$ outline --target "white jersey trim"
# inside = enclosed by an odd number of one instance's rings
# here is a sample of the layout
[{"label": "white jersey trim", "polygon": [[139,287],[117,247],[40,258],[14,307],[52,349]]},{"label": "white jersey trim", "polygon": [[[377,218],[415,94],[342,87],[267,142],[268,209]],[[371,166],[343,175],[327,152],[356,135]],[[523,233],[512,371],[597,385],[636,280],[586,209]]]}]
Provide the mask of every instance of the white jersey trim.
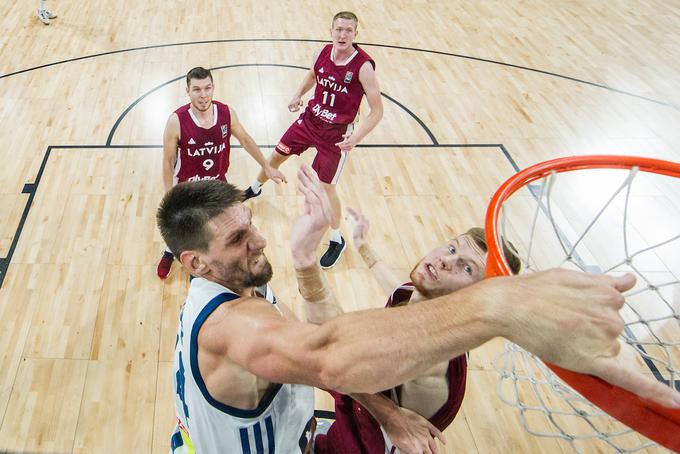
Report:
[{"label": "white jersey trim", "polygon": [[212,102],[213,112],[213,121],[212,125],[208,128],[204,128],[201,126],[199,121],[191,109],[191,107],[189,107],[188,111],[191,118],[197,127],[204,129],[210,129],[216,125],[218,121],[217,115],[218,117],[217,105],[213,103]]},{"label": "white jersey trim", "polygon": [[337,66],[345,66],[349,64],[358,54],[358,50],[355,49],[355,50],[351,56],[341,65],[337,64],[335,61],[335,57],[334,48],[332,48],[330,58],[333,63]]}]

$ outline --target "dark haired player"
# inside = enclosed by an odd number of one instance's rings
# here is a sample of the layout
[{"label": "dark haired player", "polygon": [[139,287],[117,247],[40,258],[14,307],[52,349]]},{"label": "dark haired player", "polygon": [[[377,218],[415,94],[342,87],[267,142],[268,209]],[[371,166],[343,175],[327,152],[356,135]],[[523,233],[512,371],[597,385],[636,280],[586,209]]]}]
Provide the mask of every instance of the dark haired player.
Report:
[{"label": "dark haired player", "polygon": [[[230,138],[232,134],[237,138],[243,147],[262,167],[263,173],[276,182],[286,181],[283,174],[268,164],[258,146],[240,123],[234,110],[225,104],[213,100],[214,85],[210,70],[200,67],[190,69],[186,77],[186,89],[190,102],[172,113],[167,122],[163,138],[163,165],[162,172],[165,191],[169,191],[175,184],[186,181],[213,180],[227,181],[230,155]],[[157,267],[157,276],[163,280],[168,276],[174,259],[171,251],[167,247]]]}]

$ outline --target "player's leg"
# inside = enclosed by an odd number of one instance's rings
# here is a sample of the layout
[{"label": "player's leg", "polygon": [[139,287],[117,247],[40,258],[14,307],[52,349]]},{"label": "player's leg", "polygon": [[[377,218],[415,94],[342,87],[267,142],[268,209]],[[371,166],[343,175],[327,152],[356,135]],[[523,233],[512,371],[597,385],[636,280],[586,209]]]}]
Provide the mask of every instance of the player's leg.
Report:
[{"label": "player's leg", "polygon": [[346,243],[340,232],[340,227],[342,208],[335,184],[329,184],[323,183],[323,187],[328,197],[332,210],[330,224],[330,239],[328,248],[319,261],[322,268],[330,268],[336,264],[346,247]]},{"label": "player's leg", "polygon": [[40,21],[46,25],[50,25],[50,20],[55,18],[58,16],[54,12],[47,10],[45,4],[45,0],[40,0],[37,15]]},{"label": "player's leg", "polygon": [[320,260],[320,264],[322,268],[330,268],[336,264],[346,247],[346,243],[340,232],[341,214],[341,203],[336,188],[340,176],[349,153],[342,151],[334,144],[341,140],[334,136],[331,140],[327,140],[322,143],[315,144],[317,150],[317,154],[313,162],[312,167],[316,172],[328,196],[332,208],[330,238],[328,249],[322,256]]}]

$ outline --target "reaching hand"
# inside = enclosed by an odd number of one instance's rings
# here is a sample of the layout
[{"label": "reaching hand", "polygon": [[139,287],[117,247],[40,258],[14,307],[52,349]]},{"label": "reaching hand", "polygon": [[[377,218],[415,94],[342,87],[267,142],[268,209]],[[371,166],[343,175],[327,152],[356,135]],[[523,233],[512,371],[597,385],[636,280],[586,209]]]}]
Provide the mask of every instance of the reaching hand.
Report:
[{"label": "reaching hand", "polygon": [[544,360],[573,371],[597,376],[610,383],[628,390],[642,397],[667,407],[680,408],[680,394],[652,378],[637,371],[623,358],[629,354],[629,348],[622,349],[619,336],[625,326],[618,312],[624,305],[623,292],[635,286],[635,278],[630,273],[619,277],[590,274],[559,269],[513,278],[496,278],[485,281],[492,285],[501,285],[507,279],[515,279],[511,286],[507,281],[504,286],[505,308],[498,307],[500,323],[507,328],[506,337]]},{"label": "reaching hand", "polygon": [[350,207],[346,209],[355,222],[353,233],[353,242],[356,249],[360,249],[366,242],[370,225],[368,219],[359,212]]},{"label": "reaching hand", "polygon": [[438,454],[439,452],[435,438],[438,438],[442,443],[446,443],[443,434],[426,419],[420,415],[406,408],[400,407],[398,411],[394,413],[392,418],[383,427],[388,437],[393,444],[402,454]]},{"label": "reaching hand", "polygon": [[303,103],[301,96],[294,96],[288,105],[288,110],[291,112],[295,112],[299,110],[302,107]]},{"label": "reaching hand", "polygon": [[264,169],[266,176],[273,181],[278,184],[282,182],[287,184],[287,180],[284,174],[277,169],[269,165],[265,165]]},{"label": "reaching hand", "polygon": [[316,249],[324,233],[330,224],[332,210],[327,196],[315,172],[303,164],[298,171],[298,188],[305,198],[303,212],[292,225],[290,243],[295,269],[306,268],[316,262]]},{"label": "reaching hand", "polygon": [[342,135],[343,139],[344,140],[335,144],[337,146],[342,150],[340,151],[344,151],[348,152],[349,151],[356,146],[352,133],[346,133]]}]

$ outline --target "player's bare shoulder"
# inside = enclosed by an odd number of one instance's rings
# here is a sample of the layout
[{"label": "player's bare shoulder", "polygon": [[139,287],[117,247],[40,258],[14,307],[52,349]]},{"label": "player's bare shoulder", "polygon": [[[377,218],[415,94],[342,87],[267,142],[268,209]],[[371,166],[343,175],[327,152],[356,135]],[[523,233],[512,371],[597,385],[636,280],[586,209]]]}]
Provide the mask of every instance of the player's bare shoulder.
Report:
[{"label": "player's bare shoulder", "polygon": [[178,116],[176,112],[172,112],[167,119],[165,128],[164,133],[164,137],[166,140],[170,138],[175,138],[179,141],[180,131],[180,121]]},{"label": "player's bare shoulder", "polygon": [[199,334],[199,343],[200,347],[224,352],[234,340],[243,340],[245,335],[264,329],[268,324],[277,324],[294,316],[290,310],[277,303],[273,304],[264,298],[256,297],[242,297],[224,303],[218,306],[205,321]]}]

